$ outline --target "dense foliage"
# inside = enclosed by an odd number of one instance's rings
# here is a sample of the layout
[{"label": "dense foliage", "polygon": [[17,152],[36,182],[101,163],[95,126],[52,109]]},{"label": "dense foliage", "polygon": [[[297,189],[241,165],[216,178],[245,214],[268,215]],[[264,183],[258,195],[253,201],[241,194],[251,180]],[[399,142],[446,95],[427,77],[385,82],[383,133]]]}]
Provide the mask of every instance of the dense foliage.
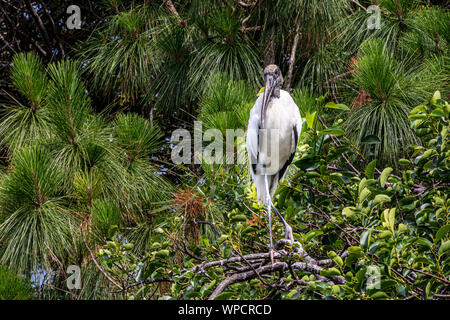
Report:
[{"label": "dense foliage", "polygon": [[26,300],[35,299],[34,291],[29,280],[24,279],[19,275],[16,274],[4,266],[0,266],[0,300]]},{"label": "dense foliage", "polygon": [[[242,279],[251,281],[233,284],[215,298],[234,298],[251,299],[256,296],[286,299],[335,298],[339,299],[434,298],[444,297],[448,286],[450,239],[448,186],[450,153],[448,141],[450,107],[436,92],[433,98],[413,109],[409,118],[413,127],[422,137],[423,145],[411,145],[408,159],[399,159],[400,170],[394,174],[393,168],[377,169],[375,159],[366,167],[364,172],[343,170],[335,166],[342,154],[354,148],[359,154],[360,150],[335,128],[329,128],[318,133],[325,137],[321,147],[329,150],[315,155],[312,146],[305,144],[299,147],[299,157],[294,164],[298,168],[289,180],[280,187],[277,196],[277,204],[288,220],[296,228],[294,235],[305,251],[318,258],[323,269],[287,271],[262,278],[256,274]],[[119,283],[124,283],[129,297],[141,297],[146,291],[138,285],[165,281],[173,283],[163,298],[208,298],[216,286],[231,275],[242,274],[251,270],[243,261],[235,259],[245,256],[262,275],[270,273],[252,260],[252,254],[267,250],[267,231],[264,225],[263,209],[256,201],[255,190],[242,182],[245,173],[237,167],[229,172],[216,172],[215,182],[202,185],[196,197],[194,191],[190,199],[184,198],[179,215],[153,238],[149,252],[142,260],[129,254],[129,247],[117,238],[110,241],[98,252],[106,264],[106,270],[117,277]],[[205,225],[213,231],[211,236],[200,228],[211,206],[219,207],[214,223]],[[304,255],[287,255],[283,259],[289,264],[309,260]],[[274,229],[279,239],[282,227],[279,223]],[[180,251],[188,256],[180,261]],[[122,270],[116,265],[127,265],[127,270]],[[206,201],[200,194],[210,195]],[[380,143],[371,139],[368,144]],[[342,277],[342,282],[337,280],[332,277]],[[137,277],[130,278],[130,271]]]},{"label": "dense foliage", "polygon": [[[0,17],[0,39],[8,49],[0,57],[8,60],[8,77],[0,107],[0,299],[8,299],[314,299],[447,299],[450,295],[449,150],[449,15],[447,7],[425,1],[342,1],[338,0],[246,1],[211,0],[167,1],[139,1],[109,0],[90,5],[83,31],[67,30],[60,8],[26,1],[16,9],[23,13],[16,26],[33,19],[39,24],[25,39],[6,28],[15,22]],[[261,91],[263,65],[277,63],[283,72],[284,86],[300,109],[303,126],[294,161],[274,197],[275,205],[294,230],[294,244],[282,240],[282,224],[274,218],[275,261],[270,261],[266,208],[256,201],[256,191],[251,182],[246,156],[245,133],[250,110]],[[243,163],[173,163],[173,131],[182,128],[193,137],[205,137],[199,150],[207,150],[211,131],[222,133],[224,155],[230,145],[245,158]],[[69,287],[71,265],[81,269],[81,288]],[[379,5],[381,26],[368,28],[372,4]],[[224,140],[229,128],[242,133],[229,142]],[[60,29],[53,39],[48,39],[49,29]],[[14,10],[12,2],[5,1],[4,11]],[[194,129],[194,120],[202,123],[201,130]],[[194,149],[189,157],[202,160]]]}]

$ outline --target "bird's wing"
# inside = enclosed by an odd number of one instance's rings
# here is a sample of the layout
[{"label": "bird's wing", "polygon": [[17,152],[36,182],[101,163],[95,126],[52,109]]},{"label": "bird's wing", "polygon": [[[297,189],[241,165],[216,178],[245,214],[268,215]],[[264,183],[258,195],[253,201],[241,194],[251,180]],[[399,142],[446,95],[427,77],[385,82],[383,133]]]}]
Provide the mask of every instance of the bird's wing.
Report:
[{"label": "bird's wing", "polygon": [[[296,137],[297,138],[293,139],[293,152],[295,153],[298,143],[300,139],[300,136],[302,129],[303,122],[299,110],[297,114],[296,112],[295,126],[297,133]],[[295,104],[295,106],[297,109],[298,111],[298,108]]]},{"label": "bird's wing", "polygon": [[[247,136],[246,141],[247,149],[249,156],[250,164],[254,164],[256,165],[258,157],[258,147],[259,143],[258,138],[258,134],[260,126],[260,108],[261,100],[262,99],[258,98],[253,108],[251,109],[250,114],[247,131]],[[251,168],[253,172],[253,165],[250,165]]]},{"label": "bird's wing", "polygon": [[287,99],[286,104],[288,106],[293,117],[290,123],[291,128],[292,132],[291,137],[291,146],[290,155],[286,162],[284,163],[279,172],[279,180],[283,179],[288,167],[293,160],[299,140],[303,122],[300,115],[299,109],[290,95],[286,91],[287,95],[283,98]]},{"label": "bird's wing", "polygon": [[297,125],[296,123],[292,128],[292,138],[291,149],[291,153],[289,157],[285,163],[283,165],[279,171],[279,180],[282,180],[286,172],[288,167],[291,163],[292,162],[295,155],[296,148],[299,138],[300,131],[298,130]]}]

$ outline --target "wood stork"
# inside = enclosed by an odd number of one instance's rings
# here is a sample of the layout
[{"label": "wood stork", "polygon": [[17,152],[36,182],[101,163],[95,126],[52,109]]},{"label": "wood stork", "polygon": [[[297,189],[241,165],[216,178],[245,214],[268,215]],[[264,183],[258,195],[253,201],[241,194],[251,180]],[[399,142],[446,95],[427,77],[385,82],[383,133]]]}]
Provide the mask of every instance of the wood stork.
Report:
[{"label": "wood stork", "polygon": [[252,179],[256,187],[258,200],[268,207],[268,212],[271,258],[273,262],[273,243],[271,225],[271,207],[284,225],[286,238],[293,242],[292,229],[272,203],[272,197],[277,188],[278,183],[285,175],[288,167],[293,160],[302,126],[302,120],[297,106],[288,92],[281,89],[283,78],[279,67],[273,64],[267,66],[264,71],[264,80],[265,84],[264,93],[259,96],[250,112],[246,142],[249,155],[250,166]]}]

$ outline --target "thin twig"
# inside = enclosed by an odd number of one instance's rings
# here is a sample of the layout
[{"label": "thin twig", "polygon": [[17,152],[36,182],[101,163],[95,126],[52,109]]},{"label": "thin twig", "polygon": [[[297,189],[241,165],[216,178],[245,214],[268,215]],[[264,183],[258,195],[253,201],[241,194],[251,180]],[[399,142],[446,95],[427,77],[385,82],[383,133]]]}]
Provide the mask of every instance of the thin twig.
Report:
[{"label": "thin twig", "polygon": [[103,270],[95,258],[94,254],[93,253],[89,247],[86,241],[86,239],[83,230],[83,222],[80,227],[81,231],[82,238],[85,245],[90,255],[92,260],[101,273],[112,283],[117,287],[122,290],[122,286],[120,285],[110,276]]}]

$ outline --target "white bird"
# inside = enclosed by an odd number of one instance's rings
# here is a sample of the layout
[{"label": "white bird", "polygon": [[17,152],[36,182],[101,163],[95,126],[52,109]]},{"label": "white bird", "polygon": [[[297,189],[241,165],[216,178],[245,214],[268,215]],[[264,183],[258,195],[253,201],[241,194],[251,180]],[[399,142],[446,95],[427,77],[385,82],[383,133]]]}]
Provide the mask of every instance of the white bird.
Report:
[{"label": "white bird", "polygon": [[246,143],[249,156],[251,175],[256,188],[258,200],[268,207],[268,211],[271,254],[272,258],[273,246],[271,223],[271,207],[273,209],[284,225],[286,238],[293,242],[292,229],[274,206],[271,199],[277,188],[279,182],[285,175],[288,167],[293,160],[302,126],[302,120],[297,106],[288,92],[281,89],[283,79],[280,68],[275,65],[268,65],[264,71],[264,93],[259,96],[250,112]]}]

